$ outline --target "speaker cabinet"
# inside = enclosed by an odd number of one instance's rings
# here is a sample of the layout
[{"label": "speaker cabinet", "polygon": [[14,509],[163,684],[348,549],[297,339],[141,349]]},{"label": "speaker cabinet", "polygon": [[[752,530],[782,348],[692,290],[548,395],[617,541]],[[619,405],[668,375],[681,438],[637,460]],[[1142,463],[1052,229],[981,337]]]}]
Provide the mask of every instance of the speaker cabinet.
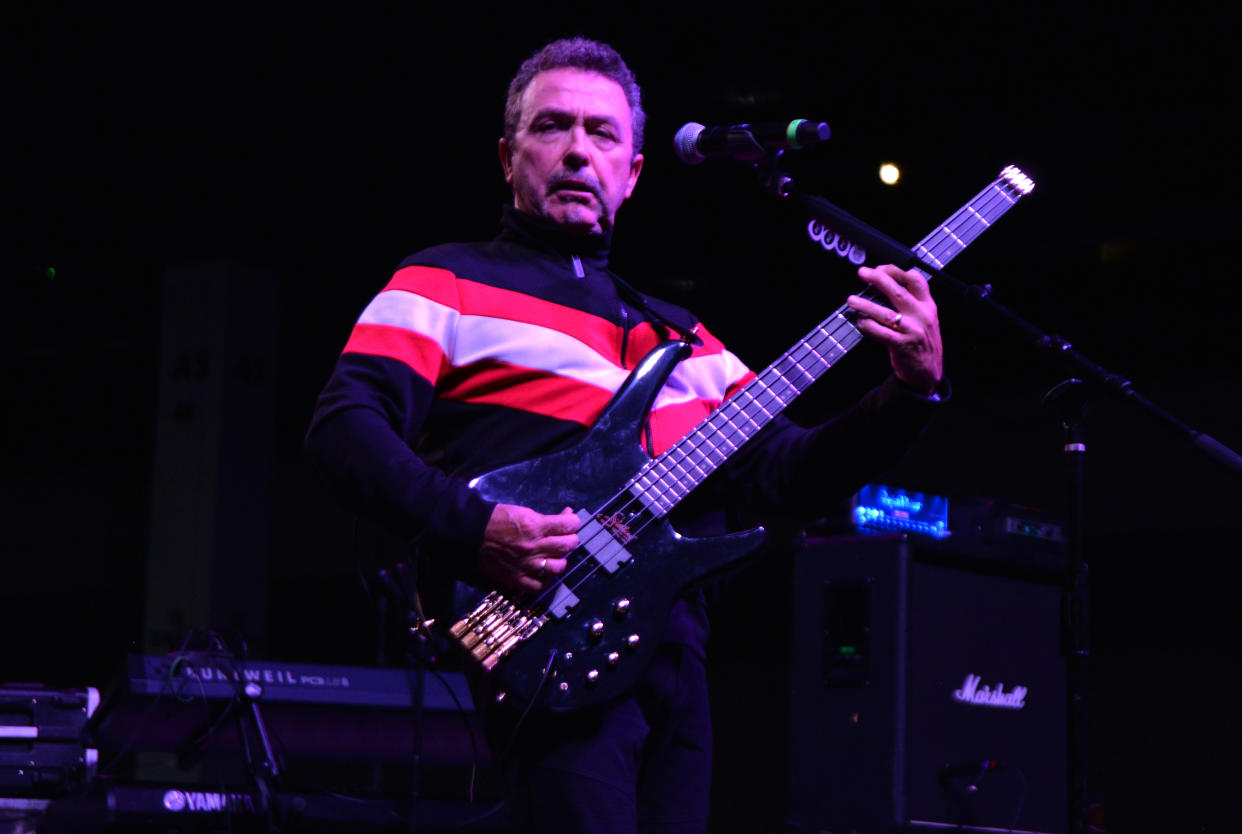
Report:
[{"label": "speaker cabinet", "polygon": [[790,660],[788,817],[801,831],[869,833],[932,830],[1066,832],[1066,764],[1065,660],[1061,652],[1059,618],[1061,591],[1056,573],[1026,570],[992,554],[959,553],[951,543],[917,541],[900,536],[798,539],[793,553]]}]

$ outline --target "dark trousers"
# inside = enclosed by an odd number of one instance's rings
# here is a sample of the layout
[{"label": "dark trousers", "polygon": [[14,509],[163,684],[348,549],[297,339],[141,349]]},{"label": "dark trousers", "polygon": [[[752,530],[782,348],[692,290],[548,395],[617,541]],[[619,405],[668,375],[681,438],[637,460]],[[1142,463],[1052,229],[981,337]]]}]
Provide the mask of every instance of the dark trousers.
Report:
[{"label": "dark trousers", "polygon": [[507,784],[512,831],[524,834],[688,834],[706,831],[711,773],[711,724],[704,663],[696,654],[681,645],[665,644],[631,697],[609,707],[577,711],[566,715],[532,713],[514,735],[515,716],[509,709],[486,709],[485,725],[494,756],[510,747],[502,765]]}]

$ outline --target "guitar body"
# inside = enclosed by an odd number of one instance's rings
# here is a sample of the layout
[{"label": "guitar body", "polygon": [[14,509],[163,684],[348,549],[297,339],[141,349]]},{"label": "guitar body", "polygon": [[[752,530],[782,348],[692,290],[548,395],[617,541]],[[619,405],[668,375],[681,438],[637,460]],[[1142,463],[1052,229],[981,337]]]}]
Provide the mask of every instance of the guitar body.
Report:
[{"label": "guitar body", "polygon": [[[625,530],[579,533],[584,545],[570,555],[564,581],[578,600],[564,616],[549,617],[533,635],[517,644],[490,673],[494,685],[508,697],[554,710],[577,708],[616,699],[634,687],[659,644],[670,612],[679,595],[689,586],[716,573],[762,543],[762,529],[704,539],[680,536],[665,519],[658,517],[633,534]],[[568,506],[589,517],[620,495],[637,472],[650,461],[640,444],[641,431],[655,397],[676,364],[691,350],[684,342],[669,342],[655,348],[623,384],[587,435],[574,446],[553,454],[498,469],[471,482],[487,500],[526,506],[544,514],[556,514]],[[621,544],[630,557],[612,572],[595,566],[602,536]]]}]

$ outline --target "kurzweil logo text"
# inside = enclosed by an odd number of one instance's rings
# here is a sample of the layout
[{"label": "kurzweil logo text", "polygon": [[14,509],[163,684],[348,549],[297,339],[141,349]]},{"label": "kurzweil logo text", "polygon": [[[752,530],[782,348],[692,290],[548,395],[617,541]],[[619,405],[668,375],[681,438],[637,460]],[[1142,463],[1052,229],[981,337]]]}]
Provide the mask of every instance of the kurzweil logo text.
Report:
[{"label": "kurzweil logo text", "polygon": [[322,688],[350,688],[349,677],[304,674],[276,667],[254,667],[237,670],[226,670],[218,667],[204,666],[188,666],[181,668],[183,676],[206,682],[216,681],[225,682],[239,682]]}]

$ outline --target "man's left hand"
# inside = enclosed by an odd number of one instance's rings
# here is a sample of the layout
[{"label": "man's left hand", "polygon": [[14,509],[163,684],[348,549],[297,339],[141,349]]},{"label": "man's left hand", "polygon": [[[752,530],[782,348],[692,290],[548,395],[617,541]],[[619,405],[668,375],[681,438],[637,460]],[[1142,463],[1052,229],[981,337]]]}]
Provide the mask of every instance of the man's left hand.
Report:
[{"label": "man's left hand", "polygon": [[863,334],[887,346],[894,375],[915,393],[928,397],[935,392],[943,377],[943,353],[937,307],[929,291],[927,280],[915,270],[903,271],[890,264],[876,268],[862,267],[857,271],[860,278],[885,296],[891,308],[852,294],[847,300],[848,306],[861,314],[855,324]]}]

